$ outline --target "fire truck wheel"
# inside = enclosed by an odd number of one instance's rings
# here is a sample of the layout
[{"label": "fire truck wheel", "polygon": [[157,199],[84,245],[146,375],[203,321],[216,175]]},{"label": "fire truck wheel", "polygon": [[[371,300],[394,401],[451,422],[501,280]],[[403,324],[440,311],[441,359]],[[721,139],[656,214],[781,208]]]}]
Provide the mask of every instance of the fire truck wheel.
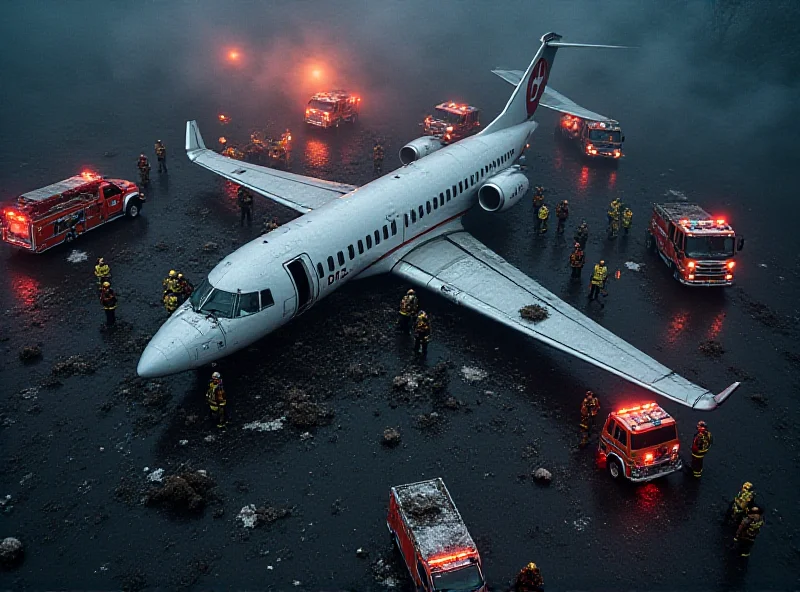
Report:
[{"label": "fire truck wheel", "polygon": [[607,466],[608,471],[610,476],[615,480],[620,478],[624,473],[621,466],[619,461],[615,458],[612,457],[608,459]]},{"label": "fire truck wheel", "polygon": [[126,213],[129,218],[135,218],[139,215],[141,207],[141,202],[137,199],[132,199],[127,207]]}]

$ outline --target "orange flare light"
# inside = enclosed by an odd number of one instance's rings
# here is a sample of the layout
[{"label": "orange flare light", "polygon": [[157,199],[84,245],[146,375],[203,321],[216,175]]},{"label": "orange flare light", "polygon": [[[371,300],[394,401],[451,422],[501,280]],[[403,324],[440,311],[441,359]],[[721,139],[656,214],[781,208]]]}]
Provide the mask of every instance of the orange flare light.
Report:
[{"label": "orange flare light", "polygon": [[218,117],[218,119],[221,123],[226,124],[230,122],[230,118],[227,115],[223,114],[219,114]]},{"label": "orange flare light", "polygon": [[237,62],[240,60],[241,56],[240,52],[236,49],[228,50],[227,57],[230,62]]},{"label": "orange flare light", "polygon": [[444,555],[435,557],[430,559],[428,563],[431,567],[435,566],[454,562],[463,559],[470,557],[475,553],[470,550],[465,550],[452,554]]}]

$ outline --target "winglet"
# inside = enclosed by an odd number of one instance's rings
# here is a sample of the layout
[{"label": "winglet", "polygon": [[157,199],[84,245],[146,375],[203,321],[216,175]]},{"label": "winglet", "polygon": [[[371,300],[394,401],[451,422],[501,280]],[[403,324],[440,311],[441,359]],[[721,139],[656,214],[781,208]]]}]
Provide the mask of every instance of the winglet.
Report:
[{"label": "winglet", "polygon": [[204,150],[206,147],[202,137],[196,120],[187,121],[185,148],[189,157],[193,160],[190,153],[199,150]]},{"label": "winglet", "polygon": [[713,395],[709,392],[698,399],[693,406],[694,409],[706,411],[710,411],[715,409],[727,400],[728,397],[739,387],[741,383],[737,381],[725,389],[717,395]]}]

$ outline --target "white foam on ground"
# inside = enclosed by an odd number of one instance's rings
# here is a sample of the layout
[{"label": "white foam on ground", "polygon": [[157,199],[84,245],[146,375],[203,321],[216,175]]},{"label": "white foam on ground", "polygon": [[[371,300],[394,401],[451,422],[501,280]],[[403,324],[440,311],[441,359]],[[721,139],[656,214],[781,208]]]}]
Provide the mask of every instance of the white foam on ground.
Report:
[{"label": "white foam on ground", "polygon": [[640,271],[642,264],[637,263],[629,261],[630,262],[625,262],[625,264],[626,268],[632,271],[636,271],[636,272]]},{"label": "white foam on ground", "polygon": [[147,480],[151,482],[161,482],[163,479],[164,469],[156,469],[147,476]]},{"label": "white foam on ground", "polygon": [[465,366],[461,368],[461,373],[464,379],[469,382],[477,382],[482,380],[488,376],[488,373],[479,368],[475,367]]},{"label": "white foam on ground", "polygon": [[281,416],[280,418],[265,422],[256,421],[248,423],[243,426],[243,429],[249,430],[253,430],[261,432],[272,431],[277,431],[283,429],[286,418]]},{"label": "white foam on ground", "polygon": [[236,518],[237,520],[242,522],[243,526],[246,528],[255,528],[257,520],[256,508],[254,504],[250,504],[243,507],[240,511]]},{"label": "white foam on ground", "polygon": [[87,260],[89,255],[85,252],[76,250],[73,250],[67,258],[67,261],[71,263],[79,263]]}]

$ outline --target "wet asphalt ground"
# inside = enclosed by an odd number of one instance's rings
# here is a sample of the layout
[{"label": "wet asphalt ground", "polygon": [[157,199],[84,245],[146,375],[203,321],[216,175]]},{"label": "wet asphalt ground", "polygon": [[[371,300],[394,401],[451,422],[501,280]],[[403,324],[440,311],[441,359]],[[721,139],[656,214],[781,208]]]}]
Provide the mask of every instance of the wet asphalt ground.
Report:
[{"label": "wet asphalt ground", "polygon": [[[420,297],[433,322],[434,340],[424,364],[413,360],[410,339],[394,332],[396,307],[407,286],[389,277],[354,281],[277,333],[220,363],[230,401],[231,426],[222,433],[209,421],[202,396],[211,368],[154,381],[134,377],[139,354],[166,317],[160,302],[161,278],[174,267],[197,283],[223,256],[255,236],[263,215],[287,221],[296,214],[264,200],[256,202],[256,225],[241,229],[231,186],[188,162],[182,152],[185,119],[197,118],[209,146],[219,134],[243,142],[253,128],[294,131],[291,171],[358,185],[371,179],[370,151],[374,137],[384,140],[389,171],[402,144],[418,135],[417,121],[450,90],[483,108],[485,123],[502,107],[511,88],[488,72],[490,66],[525,67],[537,43],[492,53],[468,68],[445,67],[439,81],[424,75],[411,91],[399,59],[395,79],[375,77],[381,100],[402,95],[397,111],[379,106],[364,78],[365,111],[357,127],[324,133],[301,127],[302,105],[259,86],[259,102],[244,90],[261,80],[216,68],[217,85],[177,84],[170,78],[186,55],[162,56],[157,66],[119,70],[106,66],[84,34],[73,40],[86,55],[84,67],[65,75],[67,60],[56,52],[66,33],[54,13],[38,8],[22,16],[55,36],[36,43],[17,31],[4,35],[33,65],[3,58],[14,84],[3,88],[5,117],[0,168],[3,200],[71,175],[86,165],[109,176],[135,180],[135,157],[160,137],[169,149],[169,174],[153,174],[141,218],[118,221],[37,257],[0,249],[4,287],[0,295],[0,375],[5,395],[0,403],[0,497],[11,496],[0,511],[0,536],[17,536],[26,546],[22,565],[0,572],[0,589],[175,589],[366,590],[411,589],[402,562],[389,544],[384,519],[391,485],[442,476],[478,545],[491,590],[506,590],[518,569],[532,559],[540,565],[549,589],[788,590],[800,587],[798,528],[798,310],[794,295],[800,287],[792,230],[798,211],[789,160],[793,139],[766,124],[744,144],[732,141],[740,122],[708,116],[719,89],[682,93],[668,120],[658,118],[668,100],[638,100],[653,88],[634,76],[643,66],[637,60],[626,73],[605,69],[603,58],[559,54],[550,83],[587,106],[622,120],[628,157],[616,169],[585,162],[553,138],[554,116],[545,112],[527,160],[530,180],[545,185],[549,204],[567,198],[572,208],[567,239],[534,233],[530,199],[504,214],[471,213],[464,223],[480,240],[561,297],[663,363],[716,392],[738,379],[744,384],[720,410],[706,415],[660,400],[677,419],[684,452],[688,449],[697,419],[706,419],[715,438],[701,482],[681,473],[641,486],[618,485],[594,466],[592,451],[577,450],[580,400],[587,387],[599,394],[603,412],[653,397],[613,376],[543,347],[423,292]],[[645,253],[643,232],[650,202],[684,196],[728,217],[747,241],[737,265],[737,286],[724,291],[690,290],[677,285],[661,262]],[[567,265],[571,231],[583,217],[590,225],[588,261],[603,257],[621,278],[611,282],[605,308],[586,307],[587,272],[581,285],[570,283]],[[722,516],[744,480],[753,481],[767,521],[747,565],[736,560]],[[215,483],[201,512],[186,512],[144,503],[157,471],[205,470]],[[120,302],[117,330],[104,331],[91,268],[98,255],[110,262]],[[603,239],[605,205],[618,195],[634,210],[634,231],[612,243]],[[248,530],[236,516],[249,504],[269,509],[266,522]],[[397,427],[403,438],[396,449],[380,444],[385,427]],[[26,364],[17,355],[24,346],[40,346],[42,358]],[[554,473],[548,487],[536,485],[530,474],[541,466]],[[71,88],[70,96],[56,101],[43,79]],[[707,339],[721,343],[723,355],[708,357],[698,349]],[[421,32],[422,48],[443,51],[434,33]],[[279,420],[275,432],[243,429],[246,424]],[[556,30],[566,34],[565,18],[547,14]],[[215,119],[221,108],[234,120],[223,128]],[[167,22],[183,15],[181,6],[165,11]],[[99,16],[74,29],[85,34]]]}]

